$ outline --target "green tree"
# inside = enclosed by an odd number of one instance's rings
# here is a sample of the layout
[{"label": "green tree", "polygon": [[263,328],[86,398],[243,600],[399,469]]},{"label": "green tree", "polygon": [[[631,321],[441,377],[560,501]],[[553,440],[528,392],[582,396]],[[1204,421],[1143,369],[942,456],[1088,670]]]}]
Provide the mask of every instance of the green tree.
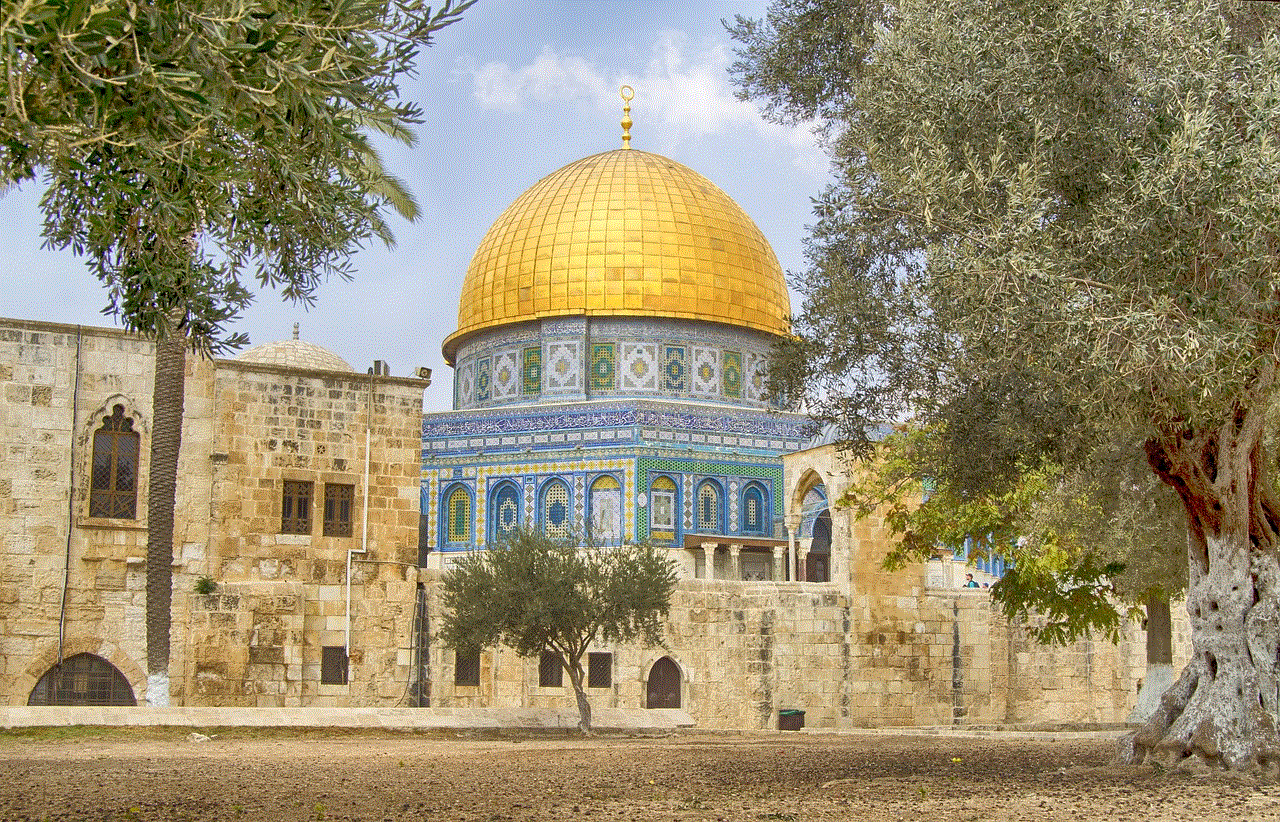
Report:
[{"label": "green tree", "polygon": [[591,730],[591,708],[585,692],[584,654],[595,643],[640,643],[647,647],[660,645],[671,596],[677,579],[675,564],[662,551],[647,545],[578,546],[576,539],[559,540],[535,531],[518,530],[488,549],[464,555],[442,578],[444,613],[439,639],[454,649],[476,649],[503,643],[525,658],[548,652],[556,654],[574,689],[582,733]]},{"label": "green tree", "polygon": [[309,304],[325,278],[350,276],[349,255],[370,238],[393,239],[383,216],[389,206],[412,218],[417,208],[396,179],[386,173],[368,137],[372,132],[408,142],[420,110],[399,100],[398,81],[411,74],[418,50],[474,2],[447,0],[437,12],[414,0],[279,3],[271,0],[175,0],[164,4],[13,1],[0,10],[0,61],[8,82],[0,97],[0,188],[37,179],[47,187],[41,203],[46,244],[82,255],[109,292],[107,309],[125,328],[157,339],[148,505],[147,622],[149,697],[153,704],[167,702],[174,492],[181,438],[186,350],[210,353],[237,348],[247,340],[230,326],[253,295],[249,284],[278,289],[285,298]]},{"label": "green tree", "polygon": [[[1275,388],[1280,333],[1280,144],[1273,135],[1280,113],[1280,44],[1273,5],[1206,1],[1141,3],[1023,0],[911,0],[886,6],[866,0],[778,0],[767,20],[730,26],[743,45],[735,70],[744,95],[761,94],[779,119],[817,117],[824,128],[837,181],[818,198],[806,269],[795,282],[806,295],[794,338],[780,349],[773,385],[805,401],[818,415],[843,420],[855,447],[869,450],[873,423],[910,418],[944,428],[943,480],[995,497],[1016,486],[1021,466],[1059,465],[1069,472],[1087,463],[1098,441],[1139,441],[1150,470],[1177,493],[1187,525],[1191,660],[1148,725],[1121,742],[1122,758],[1204,762],[1236,768],[1272,765],[1280,748],[1276,683],[1280,654],[1280,510],[1263,435]],[[872,22],[843,38],[841,49],[781,72],[776,60],[796,42],[790,28],[816,12]]]}]

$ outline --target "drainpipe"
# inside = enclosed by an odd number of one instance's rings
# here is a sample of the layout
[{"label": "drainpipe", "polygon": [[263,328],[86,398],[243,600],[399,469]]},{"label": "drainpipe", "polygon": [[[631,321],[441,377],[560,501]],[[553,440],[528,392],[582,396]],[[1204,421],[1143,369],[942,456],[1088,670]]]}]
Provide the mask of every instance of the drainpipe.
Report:
[{"label": "drainpipe", "polygon": [[[351,626],[352,558],[354,554],[367,555],[371,431],[371,421],[375,367],[368,370],[369,382],[369,393],[366,414],[366,427],[364,465],[361,548],[347,550],[346,573],[346,597],[344,643],[347,672],[347,684],[350,685],[350,642]],[[374,365],[380,369],[380,362]]]},{"label": "drainpipe", "polygon": [[70,449],[67,532],[64,562],[64,571],[61,594],[58,642],[58,667],[63,663],[64,651],[67,593],[69,588],[69,573],[71,558],[72,537],[75,517],[75,473],[78,401],[81,371],[82,327],[77,325],[77,341],[70,435]]}]

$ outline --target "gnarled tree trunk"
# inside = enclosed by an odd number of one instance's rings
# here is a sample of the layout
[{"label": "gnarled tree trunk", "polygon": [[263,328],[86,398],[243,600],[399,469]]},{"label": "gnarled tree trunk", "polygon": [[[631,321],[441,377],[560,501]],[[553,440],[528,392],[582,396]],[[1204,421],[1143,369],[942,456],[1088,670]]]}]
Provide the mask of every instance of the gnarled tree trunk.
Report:
[{"label": "gnarled tree trunk", "polygon": [[592,710],[586,695],[584,686],[585,682],[585,673],[582,668],[580,655],[565,666],[570,678],[575,695],[576,702],[580,717],[578,728],[581,733],[586,734],[591,733]]},{"label": "gnarled tree trunk", "polygon": [[1280,662],[1280,569],[1277,558],[1280,506],[1262,473],[1262,429],[1266,403],[1259,402],[1251,408],[1240,407],[1232,419],[1211,433],[1174,429],[1145,446],[1152,469],[1181,495],[1188,517],[1189,582],[1187,604],[1192,634],[1192,657],[1180,677],[1162,697],[1160,706],[1144,727],[1120,739],[1120,759],[1136,764],[1150,757],[1169,765],[1189,762],[1227,768],[1275,770],[1280,764],[1280,743],[1276,719],[1280,701],[1277,673]]}]

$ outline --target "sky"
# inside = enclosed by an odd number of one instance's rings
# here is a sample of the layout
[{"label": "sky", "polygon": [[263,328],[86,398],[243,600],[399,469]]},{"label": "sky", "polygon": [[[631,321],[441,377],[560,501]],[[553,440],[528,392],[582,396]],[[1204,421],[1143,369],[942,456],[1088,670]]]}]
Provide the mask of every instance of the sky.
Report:
[{"label": "sky", "polygon": [[[408,376],[421,365],[433,369],[432,386],[423,394],[426,412],[451,408],[453,370],[444,364],[440,343],[456,329],[459,291],[466,269],[485,232],[507,205],[539,179],[580,158],[621,146],[621,84],[632,85],[632,148],[663,154],[706,176],[742,206],[769,239],[785,272],[803,268],[802,242],[811,219],[811,199],[827,181],[827,162],[807,127],[788,128],[765,121],[754,104],[736,100],[729,72],[734,45],[721,21],[764,15],[766,3],[747,0],[556,0],[480,0],[456,24],[438,33],[434,44],[419,55],[418,76],[402,85],[402,95],[425,110],[414,147],[390,146],[383,155],[386,167],[406,182],[420,204],[423,216],[413,224],[391,217],[396,244],[391,250],[376,242],[353,257],[354,279],[325,282],[311,308],[290,304],[271,291],[261,291],[234,328],[250,335],[250,346],[288,338],[297,321],[301,338],[331,349],[362,373],[376,360],[386,360],[393,375]],[[0,196],[3,260],[0,317],[105,326],[114,322],[101,313],[107,293],[85,265],[71,254],[42,248],[39,183],[30,183]]]}]

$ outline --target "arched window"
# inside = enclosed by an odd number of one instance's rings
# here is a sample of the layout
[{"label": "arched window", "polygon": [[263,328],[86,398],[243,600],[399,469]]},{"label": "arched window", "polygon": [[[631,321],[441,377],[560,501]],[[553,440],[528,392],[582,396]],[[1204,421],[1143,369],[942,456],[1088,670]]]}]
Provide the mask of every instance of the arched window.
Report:
[{"label": "arched window", "polygon": [[649,523],[650,527],[650,538],[656,542],[672,543],[676,540],[677,530],[677,484],[668,476],[659,476],[652,481],[650,488]]},{"label": "arched window", "polygon": [[133,420],[125,415],[123,405],[115,405],[111,416],[104,419],[102,426],[94,433],[89,508],[89,517],[136,519],[137,495],[137,477],[140,436],[133,429]]},{"label": "arched window", "polygon": [[697,495],[697,513],[696,522],[698,531],[718,534],[724,531],[721,517],[722,501],[720,486],[712,480],[706,480],[698,486]]},{"label": "arched window", "polygon": [[498,542],[519,528],[521,519],[521,497],[519,488],[514,482],[504,481],[497,485],[491,496],[489,506],[490,530],[490,542]]},{"label": "arched window", "polygon": [[540,510],[540,519],[542,531],[548,537],[559,540],[568,539],[572,532],[572,524],[570,516],[570,503],[569,490],[566,483],[559,479],[548,482],[543,489]]},{"label": "arched window", "polygon": [[450,490],[446,492],[444,510],[445,514],[444,533],[444,542],[448,545],[463,545],[471,542],[472,529],[471,496],[469,490],[463,485],[454,485]]},{"label": "arched window", "polygon": [[136,699],[126,678],[110,663],[98,656],[82,653],[67,658],[44,674],[33,689],[28,700],[29,706],[136,706]]},{"label": "arched window", "polygon": [[768,533],[766,526],[770,521],[769,512],[766,506],[766,495],[763,487],[757,483],[752,483],[747,485],[743,492],[741,512],[741,529],[744,534],[760,535]]},{"label": "arched window", "polygon": [[805,580],[811,582],[830,582],[830,565],[832,526],[830,513],[828,509],[824,509],[815,519],[813,524],[811,545],[807,556]]},{"label": "arched window", "polygon": [[590,491],[590,518],[591,536],[597,542],[603,544],[615,544],[621,540],[622,528],[621,486],[617,478],[611,475],[602,475],[593,481]]}]

